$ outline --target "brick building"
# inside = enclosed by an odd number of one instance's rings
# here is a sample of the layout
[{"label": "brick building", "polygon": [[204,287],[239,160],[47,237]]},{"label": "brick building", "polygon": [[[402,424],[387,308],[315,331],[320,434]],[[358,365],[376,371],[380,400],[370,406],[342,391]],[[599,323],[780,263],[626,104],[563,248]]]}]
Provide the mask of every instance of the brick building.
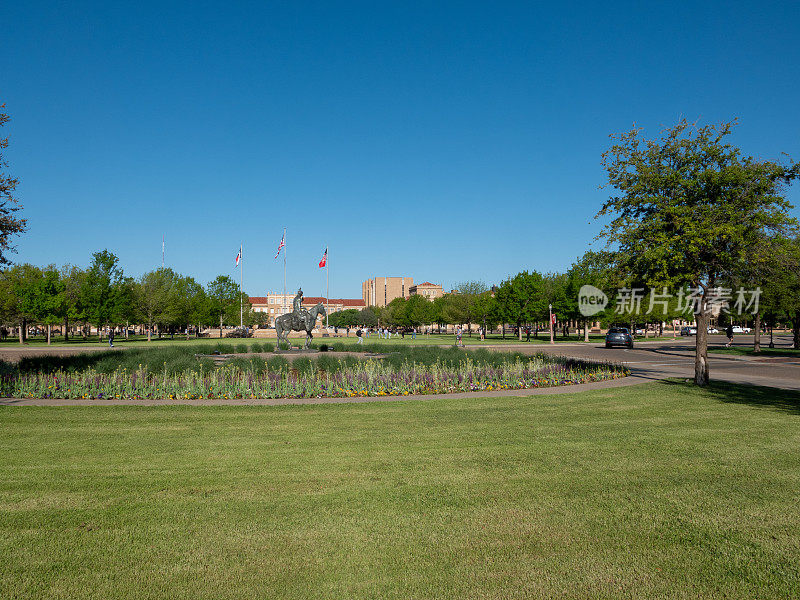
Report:
[{"label": "brick building", "polygon": [[440,297],[444,295],[443,287],[441,285],[425,282],[424,283],[413,285],[409,288],[409,295],[419,295],[424,297],[430,301],[432,301],[436,298]]},{"label": "brick building", "polygon": [[375,306],[384,307],[397,297],[407,298],[411,295],[410,288],[415,285],[412,277],[376,277],[362,282],[362,299],[367,306]]},{"label": "brick building", "polygon": [[[269,326],[273,328],[275,318],[282,314],[291,313],[294,294],[270,294],[264,297],[250,297],[250,301],[254,311],[267,313],[269,317]],[[329,314],[347,309],[355,309],[359,310],[365,307],[363,299],[353,299],[331,298],[327,300],[323,297],[304,296],[302,304],[303,308],[309,309],[319,303],[325,305]]]}]

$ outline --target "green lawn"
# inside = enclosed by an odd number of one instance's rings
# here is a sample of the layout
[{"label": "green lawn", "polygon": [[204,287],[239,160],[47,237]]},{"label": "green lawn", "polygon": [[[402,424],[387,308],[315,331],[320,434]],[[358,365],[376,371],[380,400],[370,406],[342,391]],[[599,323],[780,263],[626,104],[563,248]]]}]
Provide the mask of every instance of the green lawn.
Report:
[{"label": "green lawn", "polygon": [[[389,339],[379,338],[377,334],[371,334],[365,341],[371,343],[384,343],[389,344],[404,343],[422,345],[455,345],[455,335],[419,335],[414,340],[409,334],[404,337],[394,335]],[[511,333],[507,333],[505,339],[500,335],[491,335],[483,342],[475,332],[471,337],[465,333],[462,337],[464,345],[509,344],[549,344],[549,336],[545,331],[537,338],[531,337],[530,342],[520,341]],[[135,347],[141,346],[154,347],[187,344],[186,336],[176,334],[174,339],[167,337],[160,339],[154,337],[149,343],[145,336],[132,336],[128,341],[123,337],[115,337],[114,344],[118,347]],[[100,341],[94,336],[86,343],[79,337],[71,338],[67,343],[60,337],[53,337],[51,347],[59,346],[78,347],[93,347],[108,346],[107,339]],[[355,329],[351,329],[349,337],[342,331],[339,337],[324,338],[321,334],[315,334],[313,343],[356,343]],[[187,342],[193,344],[237,343],[243,342],[247,344],[248,340],[239,338],[191,338]],[[572,334],[565,337],[559,334],[553,339],[557,343],[579,343],[584,341],[583,335]],[[37,347],[47,347],[45,338],[38,336],[27,339],[26,346]],[[0,348],[20,348],[18,339],[10,337],[0,342]],[[657,338],[638,336],[636,342],[674,340],[670,335]],[[598,344],[604,342],[605,335],[591,334],[589,343]],[[262,338],[256,336],[248,341],[268,342],[276,342],[274,337]],[[291,338],[294,345],[302,342],[301,338]]]},{"label": "green lawn", "polygon": [[800,591],[800,401],[796,393],[720,384],[702,392],[684,384],[666,382],[572,395],[286,407],[4,408],[0,412],[0,598],[562,598],[798,598]]},{"label": "green lawn", "polygon": [[768,341],[766,345],[762,343],[761,352],[757,354],[753,352],[753,346],[748,346],[744,347],[740,346],[734,346],[727,348],[723,346],[717,347],[710,347],[709,352],[734,355],[747,356],[782,357],[800,357],[800,350],[796,349],[781,347],[783,348],[771,348],[767,347]]}]

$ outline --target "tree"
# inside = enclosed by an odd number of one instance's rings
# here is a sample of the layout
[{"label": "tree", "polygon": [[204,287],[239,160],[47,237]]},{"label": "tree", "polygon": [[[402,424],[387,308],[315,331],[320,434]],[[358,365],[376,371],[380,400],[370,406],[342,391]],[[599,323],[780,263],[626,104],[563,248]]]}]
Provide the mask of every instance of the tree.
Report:
[{"label": "tree", "polygon": [[378,325],[378,319],[375,313],[371,307],[366,307],[360,311],[358,315],[356,324],[365,327],[373,327]]},{"label": "tree", "polygon": [[431,323],[432,303],[428,299],[421,295],[413,295],[409,297],[406,306],[406,316],[409,324],[413,327],[418,327],[423,324]]},{"label": "tree", "polygon": [[468,326],[468,335],[471,335],[471,324],[476,320],[476,304],[480,295],[486,292],[488,289],[487,285],[481,281],[466,281],[457,284],[455,288],[460,298],[456,301],[461,305],[460,308],[463,313],[463,317]]},{"label": "tree", "polygon": [[800,237],[782,239],[776,247],[776,259],[772,264],[764,291],[767,310],[771,317],[773,324],[776,317],[788,320],[792,324],[793,344],[794,349],[800,349]]},{"label": "tree", "polygon": [[168,310],[173,287],[175,283],[174,272],[167,267],[143,274],[136,285],[135,303],[139,320],[147,326],[148,341],[152,341],[152,331],[155,323],[163,323],[167,321]]},{"label": "tree", "polygon": [[503,323],[513,323],[517,324],[519,340],[522,340],[522,323],[529,323],[539,318],[547,305],[543,300],[543,278],[539,273],[535,272],[522,271],[513,277],[508,279],[501,283],[496,292],[495,297],[497,303],[499,316]]},{"label": "tree", "polygon": [[615,262],[612,254],[607,252],[588,251],[578,258],[566,274],[567,278],[565,294],[566,298],[565,314],[568,318],[583,321],[584,327],[584,341],[589,342],[589,325],[590,319],[601,321],[605,315],[603,310],[588,317],[583,315],[580,310],[579,301],[580,290],[585,286],[592,286],[607,293],[610,287],[611,278],[610,267]]},{"label": "tree", "polygon": [[64,287],[65,308],[64,315],[64,342],[68,341],[69,337],[69,327],[71,323],[85,320],[84,308],[81,301],[81,291],[86,274],[83,270],[72,265],[65,265],[61,270],[61,277]]},{"label": "tree", "polygon": [[[0,139],[0,264],[9,264],[8,253],[16,251],[11,242],[11,238],[22,233],[27,229],[26,220],[18,217],[16,213],[22,208],[14,194],[19,181],[4,170],[8,165],[2,151],[8,147],[8,137]],[[6,104],[0,104],[0,127],[4,126],[11,118],[4,111]]]},{"label": "tree", "polygon": [[239,290],[238,285],[231,277],[224,275],[220,275],[208,284],[206,292],[208,300],[208,311],[210,316],[216,323],[217,319],[219,323],[220,332],[219,336],[222,337],[223,322],[238,322],[239,310]]},{"label": "tree", "polygon": [[648,284],[691,285],[698,292],[695,379],[696,385],[706,385],[710,379],[707,352],[707,327],[715,288],[725,279],[733,276],[763,239],[788,232],[797,223],[787,214],[791,206],[782,194],[783,186],[800,175],[800,165],[761,161],[742,155],[741,150],[725,142],[737,122],[698,127],[684,120],[663,131],[659,139],[645,140],[640,127],[612,137],[616,143],[602,155],[602,163],[607,172],[609,185],[617,191],[604,204],[596,217],[612,217],[601,234],[609,245],[618,249],[619,267],[642,278]]},{"label": "tree", "polygon": [[13,299],[6,305],[10,313],[14,314],[20,326],[20,333],[19,340],[22,345],[27,338],[27,329],[28,323],[35,320],[40,312],[39,302],[42,274],[41,269],[33,265],[25,263],[20,265],[16,265],[7,270],[6,275],[10,284],[8,290]]},{"label": "tree", "polygon": [[122,291],[123,273],[118,264],[119,260],[115,255],[107,250],[94,253],[92,263],[86,273],[81,290],[81,299],[85,309],[87,321],[96,325],[100,338],[101,327],[115,322],[124,309],[120,304],[127,300]]}]

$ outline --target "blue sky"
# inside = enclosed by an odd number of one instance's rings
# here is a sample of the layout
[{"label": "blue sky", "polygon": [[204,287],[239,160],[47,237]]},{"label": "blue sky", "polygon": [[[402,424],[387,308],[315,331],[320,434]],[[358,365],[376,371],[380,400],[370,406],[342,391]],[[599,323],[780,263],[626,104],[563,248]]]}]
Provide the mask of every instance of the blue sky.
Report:
[{"label": "blue sky", "polygon": [[[800,158],[800,9],[798,3],[454,3],[296,2],[209,3],[7,2],[0,7],[0,102],[7,103],[10,172],[22,180],[18,190],[30,229],[18,242],[17,262],[88,264],[91,253],[106,247],[117,254],[127,274],[137,276],[160,265],[162,234],[166,235],[167,265],[204,283],[219,274],[231,274],[240,242],[245,248],[245,290],[253,296],[283,288],[282,261],[272,260],[283,228],[287,226],[289,289],[302,285],[307,295],[324,294],[324,273],[316,266],[326,245],[330,247],[330,296],[360,297],[360,282],[371,276],[406,275],[451,286],[468,278],[494,283],[522,269],[563,270],[589,247],[600,226],[593,217],[607,195],[599,156],[609,145],[608,135],[638,124],[653,134],[683,116],[706,123],[740,118],[734,140],[749,154],[774,160],[783,152]],[[800,185],[787,194],[800,205]]]}]

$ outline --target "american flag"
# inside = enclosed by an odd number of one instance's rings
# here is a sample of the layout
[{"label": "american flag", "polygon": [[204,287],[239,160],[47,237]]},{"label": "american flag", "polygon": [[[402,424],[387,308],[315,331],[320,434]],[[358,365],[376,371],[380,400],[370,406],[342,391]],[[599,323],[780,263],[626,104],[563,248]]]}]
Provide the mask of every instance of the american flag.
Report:
[{"label": "american flag", "polygon": [[240,246],[240,249],[235,259],[236,266],[239,266],[240,260],[241,262],[242,253],[242,249]]},{"label": "american flag", "polygon": [[277,252],[274,258],[277,258],[284,247],[285,243],[285,231],[278,246]]}]

